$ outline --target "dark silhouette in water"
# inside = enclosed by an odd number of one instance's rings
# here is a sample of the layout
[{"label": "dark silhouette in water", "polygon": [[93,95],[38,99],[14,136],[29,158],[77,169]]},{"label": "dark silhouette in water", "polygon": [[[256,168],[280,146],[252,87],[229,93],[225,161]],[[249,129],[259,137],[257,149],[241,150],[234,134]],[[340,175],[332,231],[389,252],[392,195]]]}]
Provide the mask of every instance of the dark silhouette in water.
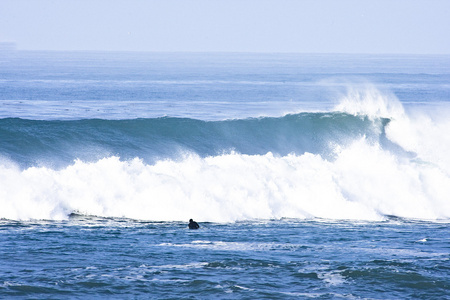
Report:
[{"label": "dark silhouette in water", "polygon": [[190,219],[189,222],[189,229],[199,229],[200,227],[197,222],[193,221],[193,219]]}]

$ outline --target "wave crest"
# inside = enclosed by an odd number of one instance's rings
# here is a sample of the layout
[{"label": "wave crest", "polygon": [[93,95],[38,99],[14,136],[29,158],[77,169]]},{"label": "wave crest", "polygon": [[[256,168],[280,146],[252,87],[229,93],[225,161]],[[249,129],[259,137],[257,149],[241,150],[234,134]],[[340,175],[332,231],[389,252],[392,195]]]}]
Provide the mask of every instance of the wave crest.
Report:
[{"label": "wave crest", "polygon": [[335,106],[334,110],[347,113],[353,115],[367,116],[372,119],[381,118],[397,119],[405,117],[405,112],[403,106],[396,96],[391,93],[385,91],[381,91],[372,84],[365,84],[361,86],[352,85],[347,87],[346,94],[341,97],[339,104]]},{"label": "wave crest", "polygon": [[[0,153],[9,160],[0,162],[0,218],[20,220],[37,219],[65,219],[72,213],[160,221],[183,221],[194,218],[200,221],[227,222],[242,220],[284,218],[311,218],[373,220],[382,220],[387,216],[433,220],[450,218],[450,164],[447,113],[440,117],[421,114],[409,116],[394,96],[370,88],[365,90],[351,89],[336,108],[337,112],[315,113],[302,113],[275,118],[263,118],[206,122],[201,120],[170,118],[118,120],[38,121],[15,119],[0,119],[0,132],[4,138],[0,142]],[[51,162],[36,163],[43,157]],[[62,164],[54,163],[59,159],[66,161]]]}]

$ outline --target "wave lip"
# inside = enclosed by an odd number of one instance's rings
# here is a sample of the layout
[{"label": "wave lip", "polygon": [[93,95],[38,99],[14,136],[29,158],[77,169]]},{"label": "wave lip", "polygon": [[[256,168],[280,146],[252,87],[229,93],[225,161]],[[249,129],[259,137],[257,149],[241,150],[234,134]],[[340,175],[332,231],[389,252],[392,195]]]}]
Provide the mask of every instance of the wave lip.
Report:
[{"label": "wave lip", "polygon": [[348,86],[347,91],[339,100],[339,104],[334,107],[334,110],[354,115],[366,116],[372,119],[380,118],[397,119],[405,117],[405,111],[400,101],[392,94],[385,91],[381,91],[372,84],[367,83],[362,86]]},{"label": "wave lip", "polygon": [[0,119],[0,133],[5,139],[0,140],[0,155],[9,158],[24,167],[39,165],[65,167],[69,165],[76,159],[94,162],[104,157],[119,156],[126,161],[138,156],[148,163],[153,163],[161,159],[175,159],[185,152],[194,153],[202,157],[214,156],[233,151],[250,155],[262,155],[269,152],[284,156],[290,153],[301,154],[307,152],[329,157],[333,155],[333,146],[338,145],[345,145],[357,138],[364,136],[371,139],[378,140],[387,122],[381,119],[371,120],[365,117],[355,116],[344,113],[330,113],[302,113],[275,118],[255,118],[220,121],[205,121],[182,118],[168,118],[120,120],[43,121],[15,119]]}]

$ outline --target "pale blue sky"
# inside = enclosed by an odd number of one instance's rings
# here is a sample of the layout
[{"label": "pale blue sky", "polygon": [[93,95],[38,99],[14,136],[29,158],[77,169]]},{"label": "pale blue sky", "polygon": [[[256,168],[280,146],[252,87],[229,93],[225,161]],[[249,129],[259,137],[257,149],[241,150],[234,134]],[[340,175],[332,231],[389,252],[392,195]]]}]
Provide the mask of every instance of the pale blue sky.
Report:
[{"label": "pale blue sky", "polygon": [[35,50],[187,51],[335,53],[393,53],[450,54],[450,0],[372,0],[308,0],[300,1],[280,0],[276,1],[260,0],[160,0],[0,0],[0,42],[15,42],[18,49]]}]

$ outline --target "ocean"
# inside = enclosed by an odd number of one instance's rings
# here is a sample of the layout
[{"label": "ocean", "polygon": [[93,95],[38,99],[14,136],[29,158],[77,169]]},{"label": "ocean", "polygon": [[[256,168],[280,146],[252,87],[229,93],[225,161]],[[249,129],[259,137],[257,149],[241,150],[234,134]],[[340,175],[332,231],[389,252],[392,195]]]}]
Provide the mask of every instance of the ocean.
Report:
[{"label": "ocean", "polygon": [[[0,51],[0,283],[0,298],[32,299],[429,299],[450,299],[450,56],[313,54],[85,52],[15,51]],[[199,230],[188,230],[188,221],[192,218],[200,224]]]}]

